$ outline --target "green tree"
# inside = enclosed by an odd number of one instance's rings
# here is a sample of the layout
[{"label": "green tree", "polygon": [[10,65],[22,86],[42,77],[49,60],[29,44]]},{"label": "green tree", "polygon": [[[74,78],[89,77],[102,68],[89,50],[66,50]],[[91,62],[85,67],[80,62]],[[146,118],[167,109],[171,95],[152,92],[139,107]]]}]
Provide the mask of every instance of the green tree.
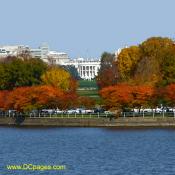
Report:
[{"label": "green tree", "polygon": [[47,65],[39,59],[33,59],[23,60],[16,58],[15,59],[11,59],[0,63],[0,88],[1,90],[8,89],[12,89],[16,87],[27,86],[29,86],[41,84],[41,75],[46,71],[47,67]]}]

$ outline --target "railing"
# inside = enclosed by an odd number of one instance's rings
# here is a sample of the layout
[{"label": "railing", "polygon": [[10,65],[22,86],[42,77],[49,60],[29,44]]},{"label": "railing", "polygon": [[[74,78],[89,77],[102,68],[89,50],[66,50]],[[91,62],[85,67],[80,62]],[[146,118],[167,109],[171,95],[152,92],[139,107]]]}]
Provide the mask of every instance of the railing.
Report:
[{"label": "railing", "polygon": [[175,112],[171,111],[173,112],[164,112],[166,111],[160,112],[146,112],[142,111],[144,112],[123,112],[121,113],[121,117],[144,117],[142,118],[147,117],[154,117],[152,118],[157,117],[163,117],[161,118],[168,117],[174,117],[175,119]]},{"label": "railing", "polygon": [[106,117],[104,118],[110,117],[109,114],[99,113],[97,113],[93,114],[95,113],[83,114],[85,113],[79,114],[76,113],[72,114],[67,113],[65,114],[66,113],[56,114],[40,114],[40,112],[37,116],[37,114],[30,114],[29,117],[32,118],[37,118],[35,117],[44,118],[97,118]]},{"label": "railing", "polygon": [[[113,114],[97,113],[88,113],[90,114],[83,113],[79,114],[75,113],[74,114],[64,113],[55,114],[49,113],[30,113],[28,114],[22,114],[21,116],[25,117],[34,118],[103,118],[113,118],[116,116]],[[155,112],[121,112],[120,117],[124,118],[127,117],[151,117],[153,118],[158,117],[160,118],[171,117],[175,118],[175,112],[159,112],[161,113]],[[18,114],[10,113],[9,113],[0,113],[0,117],[2,118],[7,117],[5,118],[10,117],[14,118],[21,115]]]},{"label": "railing", "polygon": [[[102,118],[100,117],[109,118],[112,116],[110,114],[100,113],[91,113],[87,114],[83,113],[79,114],[76,113],[72,114],[64,113],[58,114],[46,113],[48,114],[44,113],[32,113],[28,114],[22,114],[21,116],[25,117],[34,118]],[[16,118],[14,117],[20,116],[20,115],[12,113],[11,114],[6,113],[4,114],[0,114],[0,117],[7,117],[5,118],[9,117]]]}]

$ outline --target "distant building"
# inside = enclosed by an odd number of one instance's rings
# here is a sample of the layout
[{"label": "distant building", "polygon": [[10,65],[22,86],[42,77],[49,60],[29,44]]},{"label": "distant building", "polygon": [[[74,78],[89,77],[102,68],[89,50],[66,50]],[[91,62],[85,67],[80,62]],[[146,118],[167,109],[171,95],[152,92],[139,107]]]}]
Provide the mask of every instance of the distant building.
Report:
[{"label": "distant building", "polygon": [[0,58],[10,56],[18,56],[24,53],[29,52],[27,53],[31,52],[28,50],[30,50],[28,46],[20,45],[7,45],[5,46],[0,46]]},{"label": "distant building", "polygon": [[95,78],[98,74],[98,72],[100,68],[100,62],[101,64],[100,60],[92,59],[85,60],[84,58],[77,58],[79,59],[75,59],[67,63],[67,65],[74,65],[77,70],[79,75],[82,79],[91,80]]},{"label": "distant building", "polygon": [[54,51],[50,51],[48,46],[47,44],[43,44],[42,46],[37,49],[31,49],[31,53],[32,57],[36,58],[40,58],[45,62],[49,64],[56,65],[74,65],[77,70],[79,75],[82,79],[86,79],[89,80],[94,79],[97,75],[100,68],[100,61],[96,59],[88,59],[80,58],[72,60],[69,57],[67,53]]},{"label": "distant building", "polygon": [[63,52],[51,51],[49,50],[49,46],[45,43],[43,44],[37,49],[30,49],[31,55],[34,58],[40,58],[45,62],[49,64],[64,64],[64,63],[69,61],[69,58],[67,54]]},{"label": "distant building", "polygon": [[68,62],[70,61],[70,60],[67,54],[63,52],[50,51],[47,56],[48,56],[48,61],[49,59],[50,64],[57,64],[64,65]]},{"label": "distant building", "polygon": [[38,48],[34,49],[30,49],[31,56],[34,58],[48,59],[47,58],[47,57],[49,50],[49,46],[45,43],[43,44]]},{"label": "distant building", "polygon": [[37,58],[41,59],[48,64],[55,65],[72,65],[76,68],[79,75],[82,79],[86,79],[89,80],[94,79],[97,75],[100,68],[100,60],[96,59],[88,59],[80,58],[72,60],[69,57],[67,53],[54,51],[50,50],[48,45],[45,43],[38,48],[30,48],[27,46],[22,45],[6,46],[0,46],[0,59],[1,57],[14,56],[18,56],[23,53],[28,52],[31,56],[33,58]]},{"label": "distant building", "polygon": [[37,48],[39,49],[30,49],[31,56],[34,58],[41,58],[42,57],[41,50],[42,49]]}]

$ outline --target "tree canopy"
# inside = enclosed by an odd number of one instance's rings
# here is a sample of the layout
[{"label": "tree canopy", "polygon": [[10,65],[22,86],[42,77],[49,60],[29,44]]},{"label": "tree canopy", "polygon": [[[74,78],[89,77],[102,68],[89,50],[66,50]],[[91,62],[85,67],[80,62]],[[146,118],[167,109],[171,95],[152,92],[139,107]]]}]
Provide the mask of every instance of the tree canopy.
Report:
[{"label": "tree canopy", "polygon": [[141,58],[141,51],[139,47],[137,46],[130,46],[132,47],[122,49],[122,50],[118,57],[117,56],[117,61],[116,66],[118,66],[120,81],[127,81],[132,77],[133,77],[135,70],[136,67],[138,63]]},{"label": "tree canopy", "polygon": [[27,86],[37,85],[41,84],[41,75],[46,71],[47,67],[47,66],[42,60],[38,59],[33,59],[23,60],[16,58],[15,59],[9,60],[6,62],[0,62],[0,90],[8,90],[12,89],[16,87]]},{"label": "tree canopy", "polygon": [[115,55],[107,52],[104,52],[101,57],[101,65],[100,69],[98,73],[98,74],[97,78],[96,76],[97,84],[99,87],[100,88],[107,87],[105,86],[115,85],[117,83],[118,79],[118,73],[117,68],[115,64]]},{"label": "tree canopy", "polygon": [[123,109],[127,107],[139,107],[143,106],[145,107],[154,105],[153,102],[153,100],[155,92],[154,88],[150,86],[136,86],[125,84],[117,84],[119,85],[111,86],[107,87],[102,89],[100,92],[101,95],[107,108],[121,108]]},{"label": "tree canopy", "polygon": [[118,69],[120,82],[128,82],[132,84],[143,84],[159,86],[164,86],[175,82],[175,45],[173,40],[169,38],[157,37],[152,37],[143,42],[137,46],[132,46],[128,48],[124,48],[117,57],[116,66]]},{"label": "tree canopy", "polygon": [[53,66],[49,68],[41,77],[43,84],[47,85],[51,85],[51,86],[59,88],[65,91],[69,91],[68,90],[72,89],[74,81],[73,80],[70,73],[61,67],[59,67]]},{"label": "tree canopy", "polygon": [[[153,106],[160,103],[175,105],[174,95],[175,83],[175,45],[173,40],[169,38],[163,37],[152,37],[136,46],[131,46],[127,48],[122,49],[117,58],[115,62],[116,69],[118,72],[118,80],[116,84],[106,83],[107,86],[103,86],[103,87],[100,93],[105,105],[109,108],[114,107],[118,108],[129,107]],[[106,76],[105,69],[101,69],[102,72],[100,72],[101,75]],[[109,81],[106,77],[105,82]],[[110,71],[113,69],[109,67]]]}]

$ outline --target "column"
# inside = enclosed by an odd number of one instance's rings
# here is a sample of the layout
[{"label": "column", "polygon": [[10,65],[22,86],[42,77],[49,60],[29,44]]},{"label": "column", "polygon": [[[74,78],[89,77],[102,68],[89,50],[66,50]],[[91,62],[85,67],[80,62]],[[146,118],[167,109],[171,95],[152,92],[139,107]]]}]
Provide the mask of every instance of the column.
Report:
[{"label": "column", "polygon": [[87,66],[85,66],[85,77],[87,80]]}]

